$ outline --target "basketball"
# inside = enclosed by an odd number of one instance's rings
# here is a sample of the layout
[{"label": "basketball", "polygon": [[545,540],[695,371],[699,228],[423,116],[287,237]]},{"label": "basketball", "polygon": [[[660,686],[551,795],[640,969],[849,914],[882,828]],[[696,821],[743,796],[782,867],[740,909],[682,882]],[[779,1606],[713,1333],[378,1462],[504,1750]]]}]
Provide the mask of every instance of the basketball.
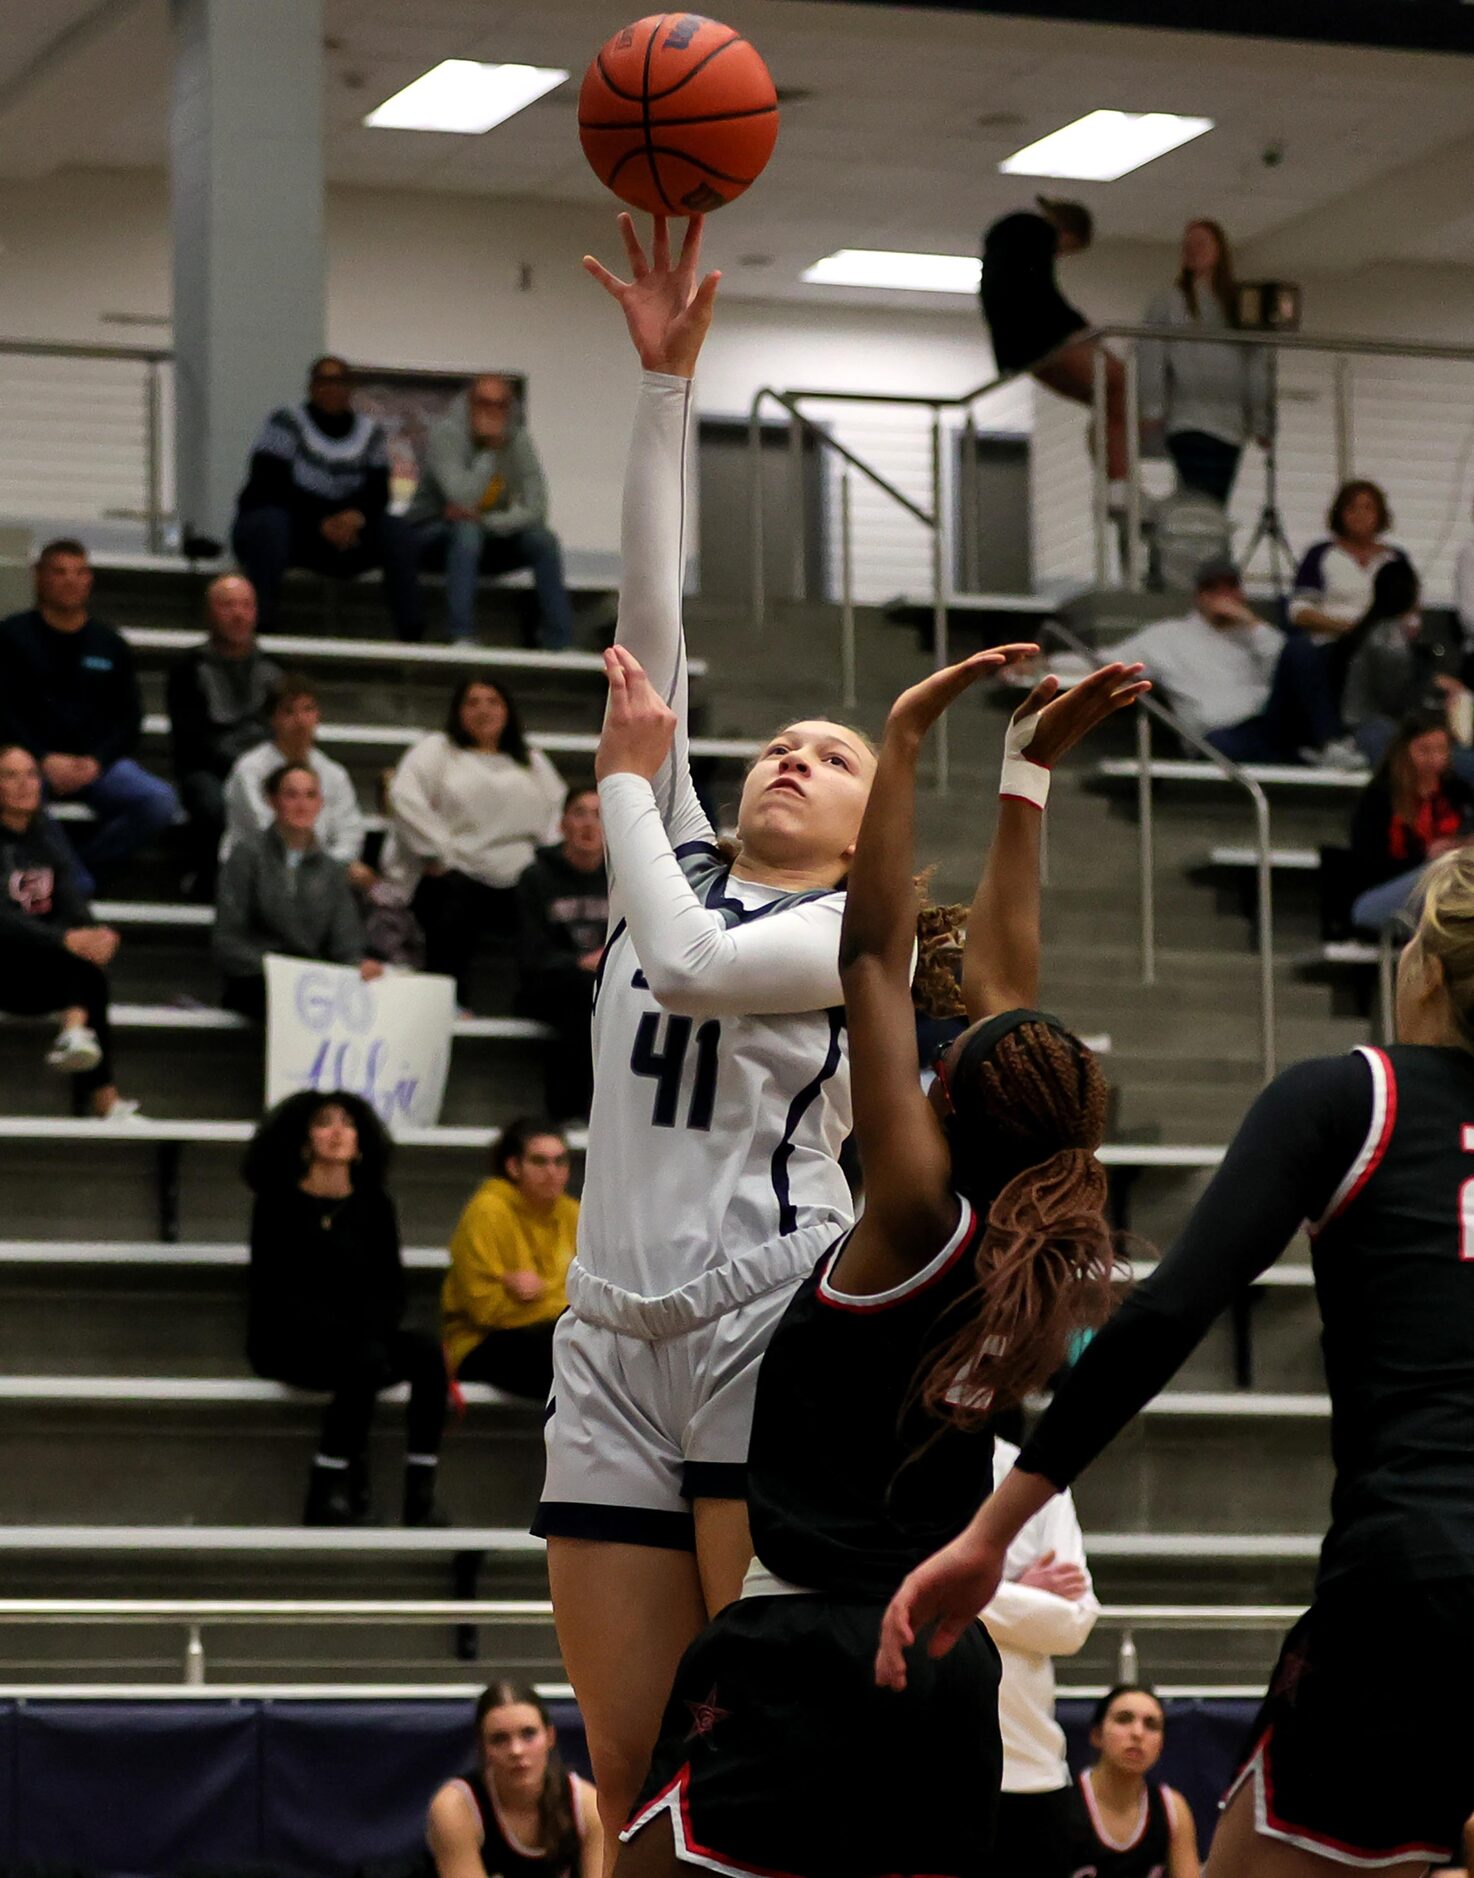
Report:
[{"label": "basketball", "polygon": [[580,141],[586,157],[600,180],[626,203],[653,214],[688,215],[711,212],[741,195],[758,177],[772,154],[778,131],[777,94],[766,64],[753,46],[736,30],[694,13],[670,12],[648,16],[611,37],[596,55],[584,77],[579,102]]}]

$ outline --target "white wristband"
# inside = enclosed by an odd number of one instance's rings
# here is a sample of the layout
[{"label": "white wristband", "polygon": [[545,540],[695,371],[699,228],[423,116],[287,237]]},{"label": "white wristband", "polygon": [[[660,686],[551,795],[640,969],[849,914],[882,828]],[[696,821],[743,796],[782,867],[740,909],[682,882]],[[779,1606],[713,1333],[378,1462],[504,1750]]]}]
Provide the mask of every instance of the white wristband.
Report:
[{"label": "white wristband", "polygon": [[1021,722],[1011,721],[1006,733],[999,794],[1023,799],[1043,810],[1048,800],[1051,778],[1050,768],[1028,759],[1026,751],[1040,722],[1037,713]]}]

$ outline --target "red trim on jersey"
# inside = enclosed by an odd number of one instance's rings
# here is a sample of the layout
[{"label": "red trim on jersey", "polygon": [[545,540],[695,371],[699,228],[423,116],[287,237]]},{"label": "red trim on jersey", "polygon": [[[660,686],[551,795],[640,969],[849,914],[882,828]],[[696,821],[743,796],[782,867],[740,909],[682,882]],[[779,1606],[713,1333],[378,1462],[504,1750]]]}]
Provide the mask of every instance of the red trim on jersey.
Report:
[{"label": "red trim on jersey", "polygon": [[1225,1797],[1225,1806],[1245,1783],[1258,1777],[1261,1782],[1264,1822],[1271,1832],[1293,1842],[1322,1848],[1330,1857],[1372,1868],[1415,1857],[1438,1860],[1451,1856],[1452,1847],[1414,1842],[1377,1849],[1362,1847],[1284,1818],[1275,1810],[1274,1781],[1270,1758],[1275,1728],[1272,1722],[1248,1756]]},{"label": "red trim on jersey", "polygon": [[[1042,814],[1044,812],[1043,806],[1030,797],[1007,791],[999,791],[999,800],[1010,800],[1022,802],[1035,809]],[[1046,774],[1050,773],[1048,767],[1043,765],[1035,765],[1043,769]]]},{"label": "red trim on jersey", "polygon": [[826,1290],[834,1266],[848,1241],[848,1235],[834,1249],[822,1270],[817,1290],[818,1301],[831,1308],[854,1313],[869,1313],[898,1307],[923,1294],[947,1274],[973,1245],[977,1236],[979,1216],[969,1202],[962,1200],[963,1211],[955,1230],[956,1242],[951,1249],[937,1254],[929,1267],[925,1267],[901,1284],[871,1296],[860,1296]]},{"label": "red trim on jersey", "polygon": [[1373,1077],[1373,1115],[1379,1091],[1376,1086],[1379,1066],[1383,1107],[1380,1129],[1374,1142],[1369,1137],[1358,1157],[1362,1163],[1346,1191],[1334,1200],[1327,1212],[1309,1230],[1313,1239],[1333,1220],[1341,1216],[1361,1193],[1385,1156],[1395,1126],[1398,1107],[1398,1093],[1394,1067],[1384,1050],[1370,1046],[1359,1046],[1360,1053],[1366,1058]]}]

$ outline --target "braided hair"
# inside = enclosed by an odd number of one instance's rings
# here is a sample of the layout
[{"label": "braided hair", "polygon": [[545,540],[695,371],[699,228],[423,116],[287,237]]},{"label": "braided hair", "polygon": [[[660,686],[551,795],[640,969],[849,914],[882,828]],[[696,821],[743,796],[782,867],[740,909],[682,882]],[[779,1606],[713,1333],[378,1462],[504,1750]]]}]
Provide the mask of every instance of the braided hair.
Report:
[{"label": "braided hair", "polygon": [[1079,1039],[1041,1016],[1018,1023],[989,1052],[962,1048],[950,1079],[955,1114],[947,1121],[955,1182],[986,1220],[975,1258],[976,1284],[956,1309],[964,1319],[918,1382],[920,1402],[937,1419],[973,1429],[1024,1398],[1062,1367],[1076,1333],[1103,1324],[1116,1303],[1116,1244],[1105,1217],[1106,1177],[1095,1154],[1106,1129],[1108,1090],[1095,1058]]}]

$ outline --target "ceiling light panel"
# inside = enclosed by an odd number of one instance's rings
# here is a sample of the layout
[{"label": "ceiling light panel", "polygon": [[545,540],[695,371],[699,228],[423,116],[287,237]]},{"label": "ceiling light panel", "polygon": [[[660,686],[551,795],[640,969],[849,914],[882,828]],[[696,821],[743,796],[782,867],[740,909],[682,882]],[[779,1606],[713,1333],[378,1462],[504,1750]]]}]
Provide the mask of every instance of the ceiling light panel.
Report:
[{"label": "ceiling light panel", "polygon": [[363,120],[368,127],[427,131],[471,135],[481,134],[510,118],[569,79],[568,71],[513,63],[485,63],[461,59],[444,60],[385,101]]},{"label": "ceiling light panel", "polygon": [[976,294],[979,285],[980,263],[976,257],[952,255],[841,248],[803,271],[802,280],[811,284],[965,294]]},{"label": "ceiling light panel", "polygon": [[1213,120],[1161,112],[1134,113],[1100,108],[1023,148],[998,165],[1003,173],[1071,180],[1114,181],[1214,128]]}]

